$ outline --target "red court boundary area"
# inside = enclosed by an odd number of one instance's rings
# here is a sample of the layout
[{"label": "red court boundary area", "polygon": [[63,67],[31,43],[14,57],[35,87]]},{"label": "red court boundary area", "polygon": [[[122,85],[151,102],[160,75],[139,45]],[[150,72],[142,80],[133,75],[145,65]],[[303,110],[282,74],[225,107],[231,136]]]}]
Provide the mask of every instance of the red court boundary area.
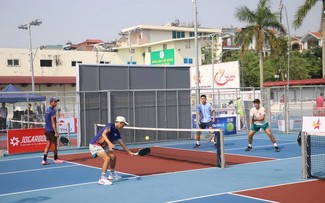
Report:
[{"label": "red court boundary area", "polygon": [[[216,155],[215,153],[193,150],[184,150],[171,148],[151,147],[151,155],[142,157],[138,156],[133,157],[129,155],[125,152],[115,150],[114,152],[117,156],[117,161],[116,170],[120,172],[128,173],[138,175],[140,176],[173,172],[198,169],[216,167]],[[102,159],[98,157],[93,159],[90,153],[85,153],[65,155],[60,155],[60,159],[81,164],[102,168]],[[269,159],[261,158],[231,155],[226,155],[226,165],[230,165],[270,160],[274,159]],[[131,149],[133,152],[137,151],[137,149]],[[161,158],[164,156],[166,158]]]},{"label": "red court boundary area", "polygon": [[279,186],[270,187],[261,189],[256,189],[248,191],[233,193],[251,197],[259,198],[267,200],[280,202],[291,203],[309,202],[312,203],[325,203],[325,181],[317,180],[318,181],[313,181],[297,183]]}]

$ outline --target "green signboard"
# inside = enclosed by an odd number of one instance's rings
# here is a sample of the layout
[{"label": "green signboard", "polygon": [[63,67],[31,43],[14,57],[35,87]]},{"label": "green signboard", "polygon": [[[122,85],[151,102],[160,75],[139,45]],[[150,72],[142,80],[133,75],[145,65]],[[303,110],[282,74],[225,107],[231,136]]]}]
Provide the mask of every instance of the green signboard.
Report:
[{"label": "green signboard", "polygon": [[167,49],[169,50],[165,50],[159,51],[151,52],[151,64],[154,65],[173,65],[175,64],[174,57],[174,49]]}]

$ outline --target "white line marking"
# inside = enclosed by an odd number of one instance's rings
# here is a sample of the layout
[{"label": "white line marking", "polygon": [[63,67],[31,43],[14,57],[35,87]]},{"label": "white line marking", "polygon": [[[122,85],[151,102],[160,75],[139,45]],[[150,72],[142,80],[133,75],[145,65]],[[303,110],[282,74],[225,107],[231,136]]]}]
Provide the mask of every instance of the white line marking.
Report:
[{"label": "white line marking", "polygon": [[36,156],[24,157],[17,158],[5,159],[0,160],[0,162],[11,161],[19,160],[26,159],[38,158],[42,158],[42,156],[38,155],[40,156]]},{"label": "white line marking", "polygon": [[19,173],[32,172],[37,171],[50,170],[55,169],[66,168],[71,167],[75,167],[78,165],[70,165],[66,166],[63,166],[48,168],[31,169],[27,170],[16,171],[6,172],[0,173],[0,175],[4,175],[11,174]]},{"label": "white line marking", "polygon": [[[270,146],[274,147],[272,145],[268,144],[269,145],[265,145],[253,146],[253,150],[256,149],[257,149],[268,147],[272,147]],[[240,149],[244,150],[244,148],[228,148],[230,149],[225,148],[225,152],[226,151],[241,150]],[[293,143],[287,143],[280,145],[281,144],[277,145],[281,148],[281,146],[296,144],[298,143],[295,142],[291,142]]]},{"label": "white line marking", "polygon": [[242,195],[240,194],[228,193],[235,196],[238,196],[243,197],[251,199],[260,200],[264,202],[276,203],[280,203],[278,202],[269,200],[260,198],[258,198],[250,196]]},{"label": "white line marking", "polygon": [[199,199],[207,197],[216,196],[218,196],[226,194],[230,194],[235,193],[248,191],[261,189],[275,187],[288,185],[302,183],[307,182],[318,181],[316,180],[301,180],[303,181],[298,181],[290,183],[283,184],[279,184],[275,185],[262,187],[256,188],[252,188],[244,190],[241,190],[229,192],[218,193],[207,195],[200,196],[194,197],[183,199],[173,201],[165,202],[166,203],[173,203],[186,201],[195,199]]},{"label": "white line marking", "polygon": [[46,188],[31,190],[17,192],[2,194],[0,194],[0,197],[7,196],[15,195],[20,194],[35,192],[49,190],[59,189],[63,188],[72,187],[86,185],[97,183],[97,181],[93,182],[91,182],[76,184],[61,186]]}]

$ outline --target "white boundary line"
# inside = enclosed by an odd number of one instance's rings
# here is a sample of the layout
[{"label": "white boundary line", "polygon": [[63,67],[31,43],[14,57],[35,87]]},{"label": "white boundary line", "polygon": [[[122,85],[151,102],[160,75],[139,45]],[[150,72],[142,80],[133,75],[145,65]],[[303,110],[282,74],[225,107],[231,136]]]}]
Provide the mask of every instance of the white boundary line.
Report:
[{"label": "white boundary line", "polygon": [[268,200],[266,199],[258,198],[250,196],[242,195],[241,194],[229,193],[231,195],[243,197],[250,199],[260,200],[265,202],[276,203],[280,203],[280,202]]},{"label": "white boundary line", "polygon": [[61,186],[45,188],[40,189],[30,190],[23,191],[10,193],[2,194],[0,194],[0,197],[7,196],[15,195],[20,194],[35,192],[50,190],[65,188],[79,186],[93,184],[98,182],[96,181],[92,182],[88,182],[84,183],[76,184]]},{"label": "white boundary line", "polygon": [[280,184],[269,186],[254,188],[247,189],[243,190],[234,191],[230,192],[217,193],[213,194],[200,196],[188,198],[177,200],[166,202],[164,203],[173,203],[186,201],[190,200],[199,199],[207,197],[218,196],[226,194],[231,194],[235,193],[248,191],[262,189],[275,187],[289,185],[302,183],[307,182],[318,181],[316,180],[304,180],[300,181],[292,182],[290,183]]},{"label": "white boundary line", "polygon": [[1,159],[0,158],[0,162],[11,161],[19,160],[23,159],[27,159],[38,158],[42,159],[42,156],[40,155],[36,156],[35,154],[35,156],[23,157],[15,158]]},{"label": "white boundary line", "polygon": [[[253,150],[257,148],[258,149],[262,148],[271,147],[271,146],[274,147],[270,144],[266,145],[263,145],[253,146]],[[280,144],[278,145],[281,149],[281,146],[296,144],[298,143],[295,142],[291,142],[293,143],[285,143],[281,145]],[[244,148],[232,148],[230,149],[225,149],[225,151],[231,151],[243,149],[244,151]]]},{"label": "white boundary line", "polygon": [[32,169],[26,170],[16,171],[6,172],[0,173],[0,175],[5,175],[10,174],[21,173],[32,172],[37,171],[50,170],[55,169],[66,168],[71,167],[75,167],[78,165],[69,165],[67,166],[62,166],[50,168],[46,168]]}]

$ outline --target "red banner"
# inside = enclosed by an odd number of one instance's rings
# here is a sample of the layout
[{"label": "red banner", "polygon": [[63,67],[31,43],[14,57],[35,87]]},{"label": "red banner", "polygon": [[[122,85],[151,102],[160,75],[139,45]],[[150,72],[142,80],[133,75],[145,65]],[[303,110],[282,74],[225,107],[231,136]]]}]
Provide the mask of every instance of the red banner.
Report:
[{"label": "red banner", "polygon": [[46,142],[45,129],[43,128],[35,128],[33,129],[22,129],[8,130],[8,137],[7,142],[8,150],[8,154],[22,153],[29,152],[36,152],[43,151],[46,146]]}]

